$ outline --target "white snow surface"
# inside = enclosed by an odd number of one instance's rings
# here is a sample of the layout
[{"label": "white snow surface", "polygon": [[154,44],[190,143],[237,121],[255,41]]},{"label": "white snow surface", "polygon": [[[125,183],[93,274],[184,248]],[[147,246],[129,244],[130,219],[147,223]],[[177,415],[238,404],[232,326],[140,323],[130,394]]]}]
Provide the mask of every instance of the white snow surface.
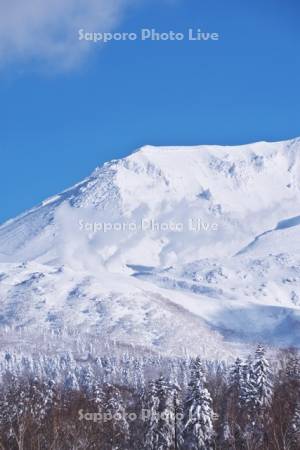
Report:
[{"label": "white snow surface", "polygon": [[107,336],[125,343],[136,344],[178,354],[185,351],[217,356],[234,351],[234,347],[260,341],[275,346],[300,346],[300,138],[288,141],[272,143],[263,142],[233,147],[211,146],[179,147],[159,147],[145,146],[124,159],[112,161],[97,169],[84,181],[0,226],[0,325],[53,328],[68,326]]}]

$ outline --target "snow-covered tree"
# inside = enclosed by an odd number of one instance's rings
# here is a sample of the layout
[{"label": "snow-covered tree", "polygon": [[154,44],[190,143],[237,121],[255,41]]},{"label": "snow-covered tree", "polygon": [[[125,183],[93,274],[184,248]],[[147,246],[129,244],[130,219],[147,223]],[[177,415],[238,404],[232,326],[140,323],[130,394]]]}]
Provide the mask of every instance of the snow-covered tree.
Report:
[{"label": "snow-covered tree", "polygon": [[177,419],[180,413],[179,408],[180,408],[179,401],[179,387],[170,383],[162,375],[156,382],[157,393],[159,400],[159,409],[158,407],[159,415],[159,435],[158,450],[166,450],[172,447],[177,439],[179,439],[178,433],[179,427]]},{"label": "snow-covered tree", "polygon": [[158,447],[159,437],[159,400],[157,388],[155,381],[151,381],[149,384],[143,399],[143,414],[145,417],[145,450],[151,450]]},{"label": "snow-covered tree", "polygon": [[253,366],[253,370],[251,382],[253,393],[254,405],[255,409],[259,414],[264,412],[270,406],[272,399],[273,392],[272,379],[272,374],[268,360],[265,357],[265,352],[264,348],[260,345],[258,345],[255,355]]},{"label": "snow-covered tree", "polygon": [[229,377],[229,387],[231,392],[235,397],[240,398],[243,387],[244,381],[244,369],[242,360],[239,358],[237,358],[234,363],[230,370]]},{"label": "snow-covered tree", "polygon": [[106,401],[104,405],[104,410],[106,414],[110,416],[106,424],[107,426],[109,439],[112,450],[117,450],[121,448],[126,449],[130,438],[129,428],[129,424],[127,420],[126,412],[123,400],[120,391],[117,387],[113,386],[108,386],[107,396]]},{"label": "snow-covered tree", "polygon": [[242,406],[244,410],[248,412],[253,409],[252,405],[253,405],[254,388],[253,383],[254,379],[253,374],[253,362],[251,356],[249,356],[246,361],[242,365],[242,377],[240,385],[239,402]]},{"label": "snow-covered tree", "polygon": [[93,386],[92,399],[93,403],[97,406],[98,410],[103,410],[105,401],[105,393],[103,389],[103,386],[101,382],[97,380],[94,384]]},{"label": "snow-covered tree", "polygon": [[173,448],[181,443],[181,437],[182,419],[183,417],[180,398],[180,387],[171,383],[165,377],[160,376],[158,380],[150,383],[145,396],[143,406],[147,416],[145,427],[145,444],[147,449],[167,450]]},{"label": "snow-covered tree", "polygon": [[0,402],[1,407],[0,422],[2,425],[6,425],[6,429],[8,433],[7,438],[16,443],[19,450],[24,450],[24,438],[31,421],[31,414],[32,404],[30,396],[30,392],[29,383],[25,380],[17,378],[14,373],[7,372],[5,375],[5,389],[2,390]]},{"label": "snow-covered tree", "polygon": [[206,387],[206,380],[202,365],[200,358],[198,358],[192,363],[191,376],[186,404],[186,417],[184,429],[184,438],[188,441],[189,449],[194,450],[208,450],[212,449],[214,434],[214,428],[213,424],[214,418],[214,413],[212,407],[212,399],[210,394]]},{"label": "snow-covered tree", "polygon": [[298,355],[296,352],[292,352],[289,356],[286,367],[286,376],[288,377],[289,381],[300,383],[300,360]]},{"label": "snow-covered tree", "polygon": [[71,372],[71,371],[67,373],[65,380],[64,386],[67,391],[79,391],[80,387],[79,386],[78,380],[75,372]]},{"label": "snow-covered tree", "polygon": [[29,388],[29,392],[30,404],[31,405],[30,410],[31,416],[35,424],[40,425],[43,421],[54,402],[55,398],[55,394],[54,383],[50,380],[46,382],[38,380],[36,376],[34,379],[30,380]]},{"label": "snow-covered tree", "polygon": [[83,389],[86,393],[90,395],[93,391],[93,386],[95,381],[95,377],[94,372],[89,363],[87,366],[82,369],[80,379],[80,383]]},{"label": "snow-covered tree", "polygon": [[135,359],[133,362],[132,375],[132,379],[134,387],[138,389],[140,388],[142,391],[144,388],[145,380],[144,375],[142,362],[138,359]]},{"label": "snow-covered tree", "polygon": [[244,426],[244,438],[248,446],[264,446],[264,430],[265,424],[268,419],[268,411],[272,401],[273,390],[272,383],[272,374],[268,360],[265,357],[265,349],[260,345],[258,345],[253,362],[249,358],[244,369],[244,378],[241,398],[244,411],[246,414]]}]

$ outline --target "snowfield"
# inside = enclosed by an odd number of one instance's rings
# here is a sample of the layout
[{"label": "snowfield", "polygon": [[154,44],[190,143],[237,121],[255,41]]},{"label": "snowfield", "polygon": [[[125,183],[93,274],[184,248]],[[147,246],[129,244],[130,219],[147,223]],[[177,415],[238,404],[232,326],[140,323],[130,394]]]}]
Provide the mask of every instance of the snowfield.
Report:
[{"label": "snowfield", "polygon": [[[261,342],[274,346],[300,346],[300,138],[289,141],[273,143],[262,142],[236,147],[207,146],[187,147],[144,147],[126,158],[105,164],[80,183],[0,226],[0,326],[36,329],[74,328],[127,344],[140,345],[167,353],[183,354],[187,351],[217,357],[233,354],[237,349]],[[200,224],[197,230],[190,224]]]}]

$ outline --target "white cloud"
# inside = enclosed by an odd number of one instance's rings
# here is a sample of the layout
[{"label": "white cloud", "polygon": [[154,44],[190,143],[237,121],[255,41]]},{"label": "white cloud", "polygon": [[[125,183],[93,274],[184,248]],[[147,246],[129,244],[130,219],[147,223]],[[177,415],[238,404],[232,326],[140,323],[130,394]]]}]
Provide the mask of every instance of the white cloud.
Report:
[{"label": "white cloud", "polygon": [[93,31],[111,31],[119,22],[125,9],[132,0],[0,0],[0,65],[17,61],[35,61],[54,64],[61,69],[67,69],[76,66],[93,46],[78,41],[78,29],[82,28]]}]

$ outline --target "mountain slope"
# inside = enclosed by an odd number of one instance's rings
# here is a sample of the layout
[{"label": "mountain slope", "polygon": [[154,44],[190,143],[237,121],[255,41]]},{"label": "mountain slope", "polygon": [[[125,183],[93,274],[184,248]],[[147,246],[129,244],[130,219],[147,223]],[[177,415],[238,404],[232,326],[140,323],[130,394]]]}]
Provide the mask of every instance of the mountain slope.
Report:
[{"label": "mountain slope", "polygon": [[0,323],[7,325],[56,327],[71,326],[109,335],[113,338],[128,343],[137,343],[173,352],[191,346],[194,352],[203,341],[209,353],[217,354],[227,340],[229,353],[235,343],[262,340],[274,345],[299,345],[300,277],[300,139],[275,143],[258,143],[234,147],[207,146],[189,147],[144,147],[126,158],[105,164],[82,182],[0,227]]}]

